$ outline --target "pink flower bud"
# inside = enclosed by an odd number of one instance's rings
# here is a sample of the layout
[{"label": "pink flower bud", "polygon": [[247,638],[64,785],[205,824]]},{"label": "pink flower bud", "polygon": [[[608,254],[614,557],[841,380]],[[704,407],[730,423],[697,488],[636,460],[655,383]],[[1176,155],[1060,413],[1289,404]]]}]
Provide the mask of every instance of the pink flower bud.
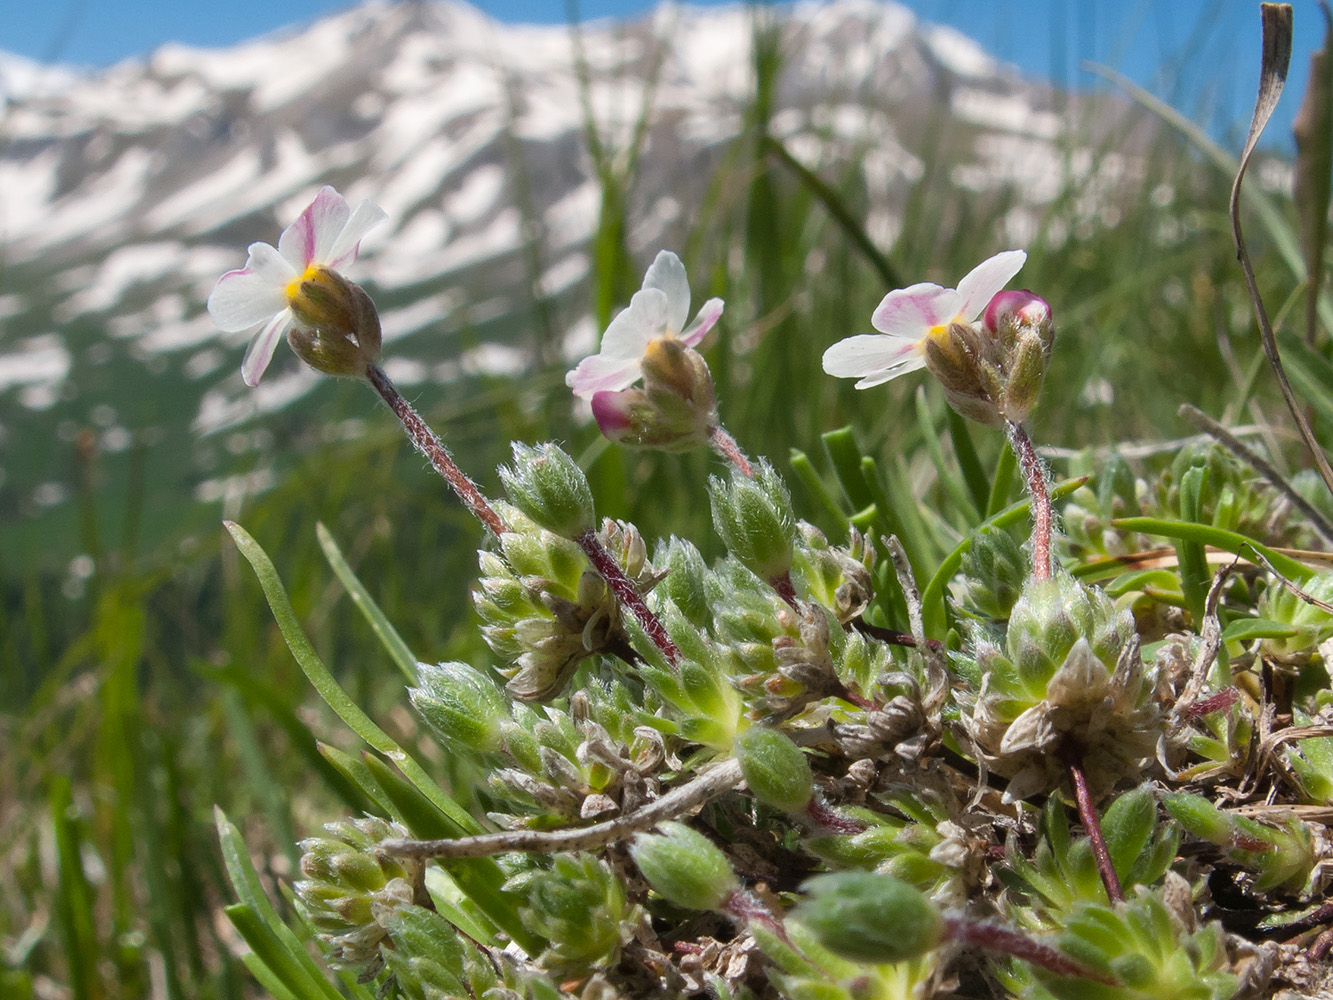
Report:
[{"label": "pink flower bud", "polygon": [[594,393],[591,399],[591,407],[594,418],[603,435],[613,442],[623,437],[632,428],[631,407],[634,402],[642,399],[643,393],[633,390],[623,391],[601,391]]},{"label": "pink flower bud", "polygon": [[984,312],[984,324],[987,331],[993,334],[999,331],[1001,326],[1006,320],[1015,326],[1038,328],[1049,327],[1051,320],[1051,309],[1045,301],[1028,290],[1009,290],[999,292],[989,302]]}]

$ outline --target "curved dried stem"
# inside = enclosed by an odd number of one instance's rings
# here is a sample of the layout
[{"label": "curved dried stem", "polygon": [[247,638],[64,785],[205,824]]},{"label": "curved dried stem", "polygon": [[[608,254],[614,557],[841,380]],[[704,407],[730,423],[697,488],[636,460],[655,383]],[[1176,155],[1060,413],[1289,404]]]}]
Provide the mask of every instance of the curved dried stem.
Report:
[{"label": "curved dried stem", "polygon": [[715,766],[631,814],[585,827],[550,830],[512,830],[466,837],[431,840],[390,839],[382,842],[379,849],[392,855],[416,858],[476,858],[508,853],[552,853],[596,850],[651,828],[661,822],[678,817],[702,805],[716,795],[740,785],[742,775],[738,761],[730,759]]},{"label": "curved dried stem", "polygon": [[1263,56],[1259,91],[1248,137],[1242,153],[1230,196],[1229,210],[1233,239],[1249,296],[1259,324],[1263,349],[1277,379],[1286,404],[1326,486],[1333,493],[1333,471],[1307,420],[1285,373],[1273,328],[1259,291],[1243,236],[1239,208],[1240,193],[1247,168],[1255,148],[1277,104],[1283,88],[1290,60],[1292,40],[1292,13],[1290,5],[1265,3],[1261,5],[1263,20]]}]

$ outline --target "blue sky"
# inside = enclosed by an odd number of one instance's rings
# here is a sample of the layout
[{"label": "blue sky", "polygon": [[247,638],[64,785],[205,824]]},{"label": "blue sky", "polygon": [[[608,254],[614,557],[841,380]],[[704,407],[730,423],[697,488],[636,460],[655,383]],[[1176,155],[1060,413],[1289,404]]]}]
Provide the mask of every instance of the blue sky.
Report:
[{"label": "blue sky", "polygon": [[[1083,88],[1100,84],[1078,66],[1086,59],[1115,67],[1207,125],[1219,137],[1244,125],[1253,102],[1258,73],[1258,3],[1250,0],[906,0],[924,18],[956,27],[1029,75]],[[0,22],[0,48],[35,59],[101,66],[144,53],[169,40],[202,46],[224,46],[352,5],[328,0],[144,0],[47,0],[43,4],[12,1]],[[1322,41],[1322,21],[1315,0],[1296,0],[1296,46],[1288,91],[1269,135],[1276,141],[1287,127],[1303,92],[1309,55]],[[477,5],[502,21],[562,22],[566,4],[549,0],[483,0]],[[646,0],[579,0],[583,17],[631,14],[651,6]]]}]

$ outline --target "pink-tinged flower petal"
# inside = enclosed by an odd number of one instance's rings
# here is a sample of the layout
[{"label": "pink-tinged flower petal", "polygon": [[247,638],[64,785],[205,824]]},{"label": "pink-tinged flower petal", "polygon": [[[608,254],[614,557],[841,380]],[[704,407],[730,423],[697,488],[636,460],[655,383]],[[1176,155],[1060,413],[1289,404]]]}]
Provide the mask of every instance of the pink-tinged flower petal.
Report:
[{"label": "pink-tinged flower petal", "polygon": [[869,375],[855,383],[854,388],[861,390],[880,385],[904,374],[918,370],[926,366],[925,354],[921,353],[910,356],[894,367],[885,371]]},{"label": "pink-tinged flower petal", "polygon": [[992,333],[998,332],[1001,322],[1008,317],[1012,317],[1020,326],[1039,327],[1050,322],[1051,312],[1049,304],[1029,290],[1019,290],[1001,291],[992,298],[985,308],[983,321],[985,328]]},{"label": "pink-tinged flower petal", "polygon": [[1012,250],[999,253],[978,265],[963,278],[957,289],[962,301],[958,311],[967,322],[972,322],[980,315],[991,299],[1007,285],[1022,267],[1026,260],[1026,253],[1021,250]]},{"label": "pink-tinged flower petal", "polygon": [[228,272],[221,277],[208,298],[207,308],[217,326],[225,332],[238,332],[250,328],[287,308],[285,286],[296,274],[275,249],[266,243],[251,244],[246,268]]},{"label": "pink-tinged flower petal", "polygon": [[665,329],[674,335],[680,335],[686,324],[690,302],[690,292],[685,268],[679,258],[673,252],[662,250],[657,256],[645,275],[642,287],[646,289],[653,288],[661,290],[666,296],[666,322]]},{"label": "pink-tinged flower petal", "polygon": [[371,229],[387,219],[387,212],[368,200],[362,200],[355,208],[342,231],[335,240],[330,250],[330,259],[326,262],[328,266],[335,269],[355,260],[359,251],[359,242]]},{"label": "pink-tinged flower petal", "polygon": [[614,442],[630,428],[629,407],[624,393],[612,391],[598,391],[591,396],[591,407],[594,418],[604,436]]},{"label": "pink-tinged flower petal", "polygon": [[244,383],[251,387],[257,386],[261,376],[273,357],[277,344],[293,321],[290,311],[284,309],[270,320],[256,336],[251,340],[242,364],[241,371]]},{"label": "pink-tinged flower petal", "polygon": [[886,334],[918,340],[932,328],[948,323],[958,314],[961,298],[957,292],[932,283],[921,283],[887,293],[873,314],[871,322],[876,329]]},{"label": "pink-tinged flower petal", "polygon": [[632,385],[641,375],[640,357],[618,358],[600,354],[583,359],[574,370],[567,373],[566,383],[577,397],[590,398],[596,393],[604,391],[614,392],[625,389]]},{"label": "pink-tinged flower petal", "polygon": [[[882,381],[921,366],[913,362],[923,358],[918,341],[909,341],[900,337],[877,335],[856,335],[834,344],[824,352],[822,364],[825,372],[836,377],[863,377],[867,380],[892,372],[878,381]],[[864,387],[858,382],[858,388]]]},{"label": "pink-tinged flower petal", "polygon": [[628,307],[620,312],[612,321],[603,336],[600,351],[600,356],[621,359],[639,359],[648,343],[665,334],[667,327],[667,298],[664,292],[655,288],[646,288],[634,294]]},{"label": "pink-tinged flower petal", "polygon": [[303,271],[313,262],[326,262],[337,238],[347,225],[351,213],[347,202],[330,186],[325,185],[292,225],[282,232],[278,246],[280,254],[299,271]]},{"label": "pink-tinged flower petal", "polygon": [[723,313],[724,307],[724,301],[719,298],[712,298],[705,302],[696,316],[693,324],[681,334],[680,339],[688,346],[695,347],[706,337]]}]

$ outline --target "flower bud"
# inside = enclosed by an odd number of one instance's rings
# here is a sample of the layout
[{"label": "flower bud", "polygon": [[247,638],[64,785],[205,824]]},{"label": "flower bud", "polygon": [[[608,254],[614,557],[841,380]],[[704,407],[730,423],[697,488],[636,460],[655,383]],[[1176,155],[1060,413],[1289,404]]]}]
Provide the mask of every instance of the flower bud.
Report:
[{"label": "flower bud", "polygon": [[937,907],[920,891],[892,876],[870,873],[846,872],[818,876],[802,886],[808,895],[793,911],[792,917],[813,932],[821,945],[837,955],[856,961],[888,963],[916,958],[936,947],[944,936],[944,921]]},{"label": "flower bud", "polygon": [[386,957],[402,997],[412,1000],[421,1000],[470,995],[471,990],[466,971],[466,952],[456,929],[437,912],[413,905],[405,905],[396,909],[386,922],[387,929],[396,947],[387,951]]},{"label": "flower bud", "polygon": [[1128,612],[1120,612],[1102,590],[1087,587],[1065,573],[1060,573],[1048,580],[1030,579],[1012,610],[1006,641],[1007,651],[1029,691],[1038,699],[1045,697],[1047,684],[1081,638],[1086,641],[1092,654],[1109,667],[1115,665],[1124,646],[1134,634],[1133,618]]},{"label": "flower bud", "polygon": [[997,337],[1007,346],[1011,344],[1018,331],[1029,330],[1035,333],[1048,352],[1053,344],[1054,334],[1050,305],[1029,290],[1006,290],[998,293],[990,300],[984,312],[983,321],[986,330]]},{"label": "flower bud", "polygon": [[655,598],[660,601],[670,600],[692,625],[704,630],[712,623],[713,615],[706,589],[707,568],[699,551],[691,542],[672,536],[666,543],[665,552],[659,550],[653,561],[666,571],[666,576],[654,591]]},{"label": "flower bud", "polygon": [[1007,531],[993,526],[983,526],[971,536],[971,544],[963,555],[960,568],[964,581],[964,602],[982,616],[996,620],[1008,619],[1021,591],[1029,567],[1018,544]]},{"label": "flower bud", "polygon": [[288,342],[299,358],[317,371],[329,375],[359,377],[364,376],[368,367],[380,360],[382,338],[379,318],[373,302],[365,291],[331,269],[313,266],[287,288],[288,304],[296,321],[287,333]]},{"label": "flower bud", "polygon": [[585,474],[571,457],[556,445],[549,443],[534,447],[515,442],[513,446],[514,465],[500,467],[499,474],[509,499],[528,517],[542,527],[564,538],[575,539],[595,526],[593,497]]},{"label": "flower bud", "polygon": [[682,341],[673,337],[662,337],[649,342],[641,361],[645,390],[649,397],[661,393],[671,393],[688,404],[695,413],[713,415],[715,408],[715,394],[710,372],[702,356]]},{"label": "flower bud", "polygon": [[1035,333],[1029,330],[1022,330],[1007,357],[1008,371],[1000,397],[999,410],[1006,420],[1018,423],[1026,418],[1036,403],[1042,386],[1049,353]]},{"label": "flower bud", "polygon": [[527,902],[520,915],[526,927],[550,942],[551,946],[541,959],[544,966],[583,969],[608,966],[616,961],[621,942],[621,931],[629,910],[622,881],[606,862],[587,855],[563,855],[555,858],[550,869],[525,872],[506,883],[506,891],[520,893]]},{"label": "flower bud", "polygon": [[[1296,631],[1292,636],[1264,638],[1261,647],[1265,656],[1286,664],[1298,665],[1305,659],[1323,642],[1333,635],[1333,614],[1304,600],[1275,581],[1266,590],[1259,609],[1261,618],[1291,626]],[[1333,573],[1323,572],[1314,577],[1302,587],[1310,596],[1327,604],[1333,600]]]},{"label": "flower bud", "polygon": [[474,759],[497,750],[500,745],[499,721],[508,717],[507,705],[498,687],[479,671],[462,662],[449,662],[436,665],[419,663],[419,687],[408,690],[412,703],[447,749],[454,753]]},{"label": "flower bud", "polygon": [[375,971],[382,963],[379,946],[386,936],[385,923],[394,909],[412,902],[423,864],[420,860],[396,858],[378,853],[376,846],[384,839],[410,836],[406,828],[374,816],[325,825],[325,836],[302,840],[300,869],[305,878],[293,884],[296,896],[308,920],[331,949],[331,964],[345,969],[366,966]]},{"label": "flower bud", "polygon": [[734,751],[749,789],[759,801],[787,813],[799,813],[807,807],[813,793],[813,775],[806,756],[789,737],[778,730],[762,726],[755,726],[740,735],[734,744]]},{"label": "flower bud", "polygon": [[714,527],[730,552],[745,566],[764,580],[771,580],[788,572],[791,568],[796,530],[790,495],[780,477],[768,462],[761,459],[756,465],[751,477],[733,469],[728,481],[716,476],[709,478],[709,489]]},{"label": "flower bud", "polygon": [[679,822],[664,822],[657,828],[663,832],[637,834],[629,852],[652,889],[672,903],[690,909],[721,910],[729,897],[740,889],[740,884],[724,853],[700,833]]}]

